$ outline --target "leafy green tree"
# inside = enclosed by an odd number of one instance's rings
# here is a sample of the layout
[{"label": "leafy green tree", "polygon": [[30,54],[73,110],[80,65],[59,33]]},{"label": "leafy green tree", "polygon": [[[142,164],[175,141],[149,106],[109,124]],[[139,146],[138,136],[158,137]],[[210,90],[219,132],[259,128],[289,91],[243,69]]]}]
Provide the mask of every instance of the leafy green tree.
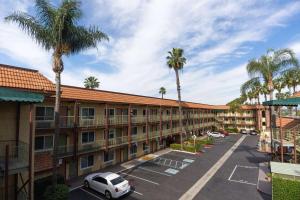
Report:
[{"label": "leafy green tree", "polygon": [[163,87],[162,86],[159,90],[159,94],[161,94],[161,98],[163,99],[163,98],[166,93],[166,89]]},{"label": "leafy green tree", "polygon": [[96,47],[97,43],[103,40],[108,40],[107,35],[94,26],[87,28],[78,24],[78,23],[82,16],[82,12],[80,8],[80,2],[75,0],[62,0],[62,1],[58,8],[51,4],[46,0],[35,0],[35,6],[36,16],[31,16],[30,14],[22,12],[15,12],[4,19],[7,21],[17,23],[21,29],[22,29],[28,34],[40,45],[46,50],[52,52],[52,68],[55,74],[56,93],[55,104],[55,131],[53,157],[53,186],[55,186],[57,181],[57,171],[58,159],[57,155],[60,129],[59,125],[61,86],[61,74],[64,68],[62,57],[71,55],[87,49],[91,47]]},{"label": "leafy green tree", "polygon": [[247,95],[251,103],[251,99],[257,99],[258,104],[260,104],[260,95],[262,92],[263,91],[263,87],[261,83],[260,82],[259,78],[256,77],[249,80],[242,85],[240,90],[242,95]]},{"label": "leafy green tree", "polygon": [[170,69],[174,69],[176,77],[177,92],[178,96],[179,112],[179,121],[180,131],[181,149],[183,149],[183,145],[182,136],[183,132],[182,115],[181,95],[181,90],[179,76],[179,71],[183,69],[185,62],[186,64],[186,58],[182,55],[184,54],[184,50],[179,48],[173,48],[171,52],[170,50],[168,53],[169,55],[166,57],[167,61],[167,65]]},{"label": "leafy green tree", "polygon": [[85,88],[92,89],[99,88],[99,85],[100,83],[97,78],[96,78],[92,76],[91,76],[87,78],[86,78],[84,82],[84,84]]}]

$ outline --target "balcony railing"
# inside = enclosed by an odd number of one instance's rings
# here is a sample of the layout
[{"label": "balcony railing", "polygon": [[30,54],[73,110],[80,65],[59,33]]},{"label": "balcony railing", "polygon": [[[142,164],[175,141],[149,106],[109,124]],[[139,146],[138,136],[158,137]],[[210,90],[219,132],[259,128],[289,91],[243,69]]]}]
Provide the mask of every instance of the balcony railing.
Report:
[{"label": "balcony railing", "polygon": [[79,126],[82,127],[88,127],[103,126],[105,125],[105,121],[106,121],[104,117],[100,117],[88,118],[83,116],[79,116]]},{"label": "balcony railing", "polygon": [[59,157],[71,156],[73,154],[74,150],[74,146],[72,145],[60,145],[62,146],[58,146],[58,153]]},{"label": "balcony railing", "polygon": [[113,125],[117,125],[128,124],[128,115],[114,115],[116,116],[112,116],[108,117],[108,120],[109,124]]},{"label": "balcony railing", "polygon": [[97,140],[95,141],[90,143],[79,145],[78,150],[79,153],[94,151],[99,150],[105,147],[106,143],[106,141],[104,140]]},{"label": "balcony railing", "polygon": [[160,116],[158,115],[149,115],[149,122],[156,122],[160,121]]},{"label": "balcony railing", "polygon": [[128,144],[128,136],[121,136],[123,137],[118,137],[109,139],[108,143],[109,145],[109,147],[120,145],[124,144]]},{"label": "balcony railing", "polygon": [[147,140],[147,135],[143,133],[144,134],[141,134],[131,135],[131,140],[134,141],[142,141]]},{"label": "balcony railing", "polygon": [[[37,129],[43,129],[54,128],[55,126],[54,119],[53,117],[43,116],[36,116],[35,125]],[[74,116],[60,116],[60,128],[70,128],[74,127]]]},{"label": "balcony railing", "polygon": [[131,121],[131,123],[135,124],[138,123],[146,123],[147,119],[147,116],[141,115],[135,115],[137,116],[132,116]]},{"label": "balcony railing", "polygon": [[150,134],[150,138],[156,138],[160,137],[160,135],[159,131],[151,131]]},{"label": "balcony railing", "polygon": [[[1,170],[5,170],[5,161],[8,160],[8,170],[15,170],[24,168],[28,167],[29,163],[29,149],[28,144],[23,142],[19,141],[17,146],[15,140],[10,140],[8,141],[0,141],[0,175],[2,174]],[[6,150],[8,150],[8,157],[6,157]]]}]

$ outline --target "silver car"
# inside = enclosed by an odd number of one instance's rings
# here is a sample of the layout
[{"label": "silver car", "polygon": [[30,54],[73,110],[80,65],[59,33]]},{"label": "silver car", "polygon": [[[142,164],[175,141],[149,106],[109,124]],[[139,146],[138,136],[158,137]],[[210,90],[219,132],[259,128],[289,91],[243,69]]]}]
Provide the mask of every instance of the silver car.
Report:
[{"label": "silver car", "polygon": [[84,180],[84,185],[86,188],[90,188],[95,190],[100,193],[104,194],[107,199],[116,198],[118,198],[130,192],[131,188],[127,180],[124,179],[124,178],[117,174],[110,172],[106,172],[108,173],[94,173],[87,176]]}]

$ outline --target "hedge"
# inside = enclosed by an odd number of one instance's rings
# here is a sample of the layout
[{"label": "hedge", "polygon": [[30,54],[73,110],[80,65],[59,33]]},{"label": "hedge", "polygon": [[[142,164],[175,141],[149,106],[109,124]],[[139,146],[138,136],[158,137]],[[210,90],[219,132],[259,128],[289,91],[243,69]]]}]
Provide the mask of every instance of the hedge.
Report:
[{"label": "hedge", "polygon": [[239,132],[237,128],[225,128],[226,131],[232,133],[238,133]]},{"label": "hedge", "polygon": [[49,186],[46,190],[44,194],[44,200],[66,200],[68,199],[69,189],[67,185],[61,184],[59,184],[54,187],[53,186]]},{"label": "hedge", "polygon": [[280,178],[275,176],[273,176],[272,179],[272,184],[273,200],[296,200],[300,199],[300,181],[289,180]]},{"label": "hedge", "polygon": [[[44,178],[36,180],[34,183],[34,199],[38,200],[43,199],[44,192],[45,192],[49,185],[50,186],[52,183],[52,176],[49,176]],[[63,176],[59,175],[57,177],[57,183],[59,184],[63,184],[65,183],[64,178]]]},{"label": "hedge", "polygon": [[[202,149],[202,145],[198,143],[197,143],[194,148],[194,145],[183,145],[183,149],[184,151],[193,152],[193,153],[196,152],[200,151]],[[181,150],[181,145],[179,144],[173,143],[175,144],[171,144],[170,147],[172,149],[177,150]]]}]

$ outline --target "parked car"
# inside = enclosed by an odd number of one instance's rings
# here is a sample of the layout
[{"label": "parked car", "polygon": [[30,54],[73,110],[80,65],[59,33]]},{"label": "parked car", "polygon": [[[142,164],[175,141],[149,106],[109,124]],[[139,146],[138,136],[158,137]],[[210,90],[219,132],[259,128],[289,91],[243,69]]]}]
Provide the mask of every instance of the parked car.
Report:
[{"label": "parked car", "polygon": [[240,132],[242,134],[247,134],[247,130],[245,129],[241,129]]},{"label": "parked car", "polygon": [[211,137],[219,138],[222,137],[226,137],[224,135],[218,132],[208,132],[208,134],[207,135]]},{"label": "parked car", "polygon": [[225,130],[220,130],[219,132],[225,136],[229,136],[229,133]]},{"label": "parked car", "polygon": [[259,133],[255,130],[251,130],[250,133],[250,135],[257,135]]},{"label": "parked car", "polygon": [[132,188],[129,184],[129,182],[119,175],[111,172],[107,172],[105,173],[94,173],[89,175],[85,177],[84,181],[84,185],[85,187],[93,189],[100,193],[104,194],[107,199],[118,198],[130,192],[131,192]]}]

